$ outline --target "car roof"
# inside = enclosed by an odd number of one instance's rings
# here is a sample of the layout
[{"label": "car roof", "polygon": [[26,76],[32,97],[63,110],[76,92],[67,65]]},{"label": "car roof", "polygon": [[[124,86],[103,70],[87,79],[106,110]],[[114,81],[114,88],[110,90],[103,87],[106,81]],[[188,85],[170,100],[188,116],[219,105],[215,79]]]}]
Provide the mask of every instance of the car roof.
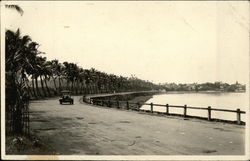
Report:
[{"label": "car roof", "polygon": [[70,93],[72,92],[68,90],[65,90],[61,91],[61,93]]}]

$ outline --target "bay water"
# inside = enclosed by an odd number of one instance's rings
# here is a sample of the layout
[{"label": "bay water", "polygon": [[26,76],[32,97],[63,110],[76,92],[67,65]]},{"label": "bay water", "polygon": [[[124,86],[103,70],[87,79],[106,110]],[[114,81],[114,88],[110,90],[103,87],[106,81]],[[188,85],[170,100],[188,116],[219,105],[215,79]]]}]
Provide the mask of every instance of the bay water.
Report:
[{"label": "bay water", "polygon": [[[249,106],[248,94],[246,93],[229,93],[215,92],[193,93],[177,92],[175,93],[167,93],[154,95],[153,97],[146,102],[147,103],[161,104],[166,105],[166,104],[183,106],[185,105],[195,107],[203,107],[207,108],[209,105],[212,108],[222,109],[235,110],[238,108],[242,111],[246,111]],[[211,111],[212,118],[216,118],[235,121],[237,118],[236,113],[234,112],[215,111]],[[187,115],[207,117],[208,115],[208,111],[206,110],[191,109],[187,109]],[[169,113],[183,114],[183,108],[177,108],[169,107]],[[166,112],[166,107],[164,107],[154,106],[153,110],[155,111]],[[150,110],[150,106],[148,105],[143,105],[140,109]],[[241,114],[241,119],[242,121],[246,121],[246,114]]]}]

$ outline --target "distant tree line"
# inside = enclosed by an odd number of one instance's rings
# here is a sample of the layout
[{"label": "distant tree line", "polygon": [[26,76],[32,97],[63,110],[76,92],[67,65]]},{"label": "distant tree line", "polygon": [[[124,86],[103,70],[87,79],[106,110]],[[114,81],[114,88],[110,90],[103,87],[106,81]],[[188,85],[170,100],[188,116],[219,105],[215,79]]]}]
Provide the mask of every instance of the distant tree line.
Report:
[{"label": "distant tree line", "polygon": [[181,84],[171,83],[167,83],[161,84],[165,90],[170,91],[216,91],[233,92],[244,92],[246,89],[246,85],[243,85],[237,82],[233,84],[230,84],[221,82],[217,82],[211,83],[212,82],[208,82],[206,83],[202,83],[198,84],[198,83],[185,84],[179,83]]}]

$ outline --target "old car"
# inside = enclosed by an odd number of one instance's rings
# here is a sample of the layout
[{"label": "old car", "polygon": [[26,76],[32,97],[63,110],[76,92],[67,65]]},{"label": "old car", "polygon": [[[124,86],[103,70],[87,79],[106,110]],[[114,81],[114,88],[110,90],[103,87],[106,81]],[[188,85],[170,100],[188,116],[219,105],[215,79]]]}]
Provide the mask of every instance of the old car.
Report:
[{"label": "old car", "polygon": [[67,103],[73,104],[74,102],[74,100],[71,96],[71,92],[68,90],[65,90],[61,91],[61,97],[59,99],[60,104]]}]

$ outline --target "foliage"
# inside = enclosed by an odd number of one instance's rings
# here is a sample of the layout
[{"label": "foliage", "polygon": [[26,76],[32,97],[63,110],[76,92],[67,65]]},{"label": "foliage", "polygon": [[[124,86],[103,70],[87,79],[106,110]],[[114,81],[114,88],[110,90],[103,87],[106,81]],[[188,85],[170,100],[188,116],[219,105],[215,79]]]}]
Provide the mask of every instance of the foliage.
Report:
[{"label": "foliage", "polygon": [[7,5],[6,3],[5,7],[7,8],[14,9],[19,13],[21,14],[22,17],[24,10],[23,12],[22,8],[17,5]]},{"label": "foliage", "polygon": [[[151,82],[142,80],[138,78],[133,76],[128,78],[128,77],[119,76],[112,74],[108,74],[104,72],[101,72],[93,68],[89,69],[84,69],[76,64],[77,63],[65,62],[61,63],[57,60],[53,60],[49,61],[44,57],[40,55],[43,53],[38,50],[39,44],[31,40],[31,38],[27,35],[21,36],[19,28],[16,32],[8,30],[6,32],[6,73],[11,73],[13,80],[18,81],[15,83],[23,85],[27,90],[28,95],[35,98],[42,97],[46,97],[58,94],[61,90],[66,89],[71,90],[73,94],[104,93],[127,91],[149,90],[156,89],[160,89],[160,86],[156,85]],[[51,82],[52,81],[54,82],[54,86],[50,86]]]},{"label": "foliage", "polygon": [[217,82],[212,83],[210,82],[205,82],[207,83],[202,83],[198,84],[198,83],[185,84],[167,83],[163,84],[165,90],[170,91],[217,91],[234,92],[244,92],[246,88],[246,86],[238,83],[237,81],[235,84],[231,84],[231,85],[227,83]]}]

